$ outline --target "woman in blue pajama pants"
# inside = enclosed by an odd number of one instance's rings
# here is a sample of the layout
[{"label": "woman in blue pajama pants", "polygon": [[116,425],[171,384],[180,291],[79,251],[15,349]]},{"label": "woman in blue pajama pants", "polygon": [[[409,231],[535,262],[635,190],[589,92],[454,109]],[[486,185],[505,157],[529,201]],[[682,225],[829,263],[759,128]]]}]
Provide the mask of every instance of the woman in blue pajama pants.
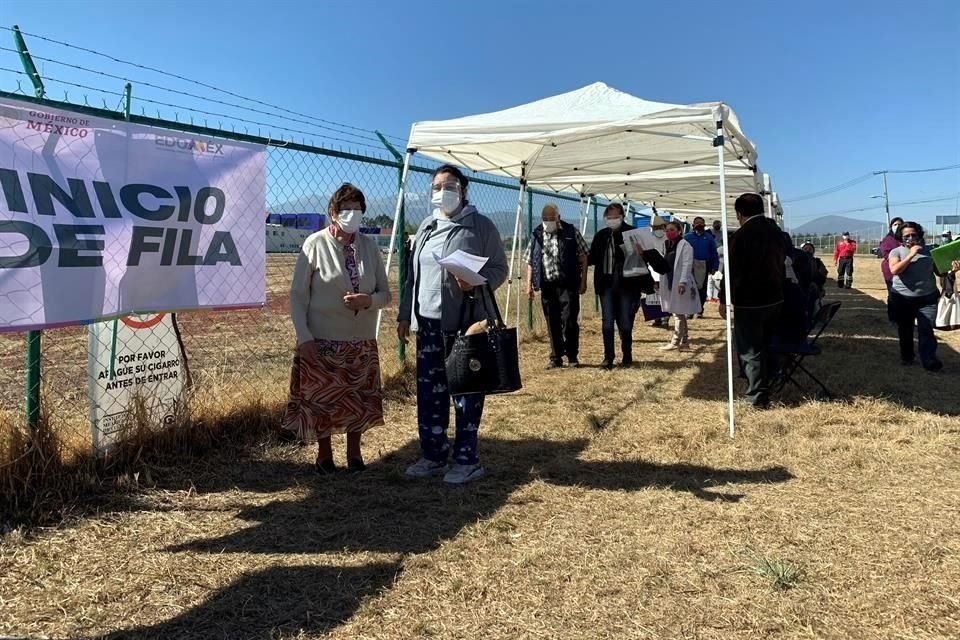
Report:
[{"label": "woman in blue pajama pants", "polygon": [[[435,170],[431,188],[433,215],[421,224],[414,241],[398,317],[398,338],[405,343],[412,330],[416,330],[417,363],[418,429],[422,458],[407,468],[405,474],[413,478],[426,478],[442,475],[445,483],[464,484],[481,478],[485,473],[478,456],[478,436],[484,403],[483,395],[450,396],[446,375],[445,358],[449,345],[458,332],[487,317],[482,303],[476,299],[473,287],[450,274],[439,265],[436,258],[448,256],[458,250],[488,259],[479,272],[493,291],[507,279],[508,266],[502,240],[493,222],[478,212],[466,199],[467,179],[457,167],[447,165]],[[455,408],[455,438],[452,448],[448,436],[449,418],[451,398]]]}]

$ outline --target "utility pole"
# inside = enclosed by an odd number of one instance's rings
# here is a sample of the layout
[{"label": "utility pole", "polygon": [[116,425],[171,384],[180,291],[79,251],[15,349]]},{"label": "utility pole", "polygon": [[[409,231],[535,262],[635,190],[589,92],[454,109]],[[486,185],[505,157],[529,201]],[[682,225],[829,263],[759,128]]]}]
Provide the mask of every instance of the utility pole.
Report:
[{"label": "utility pole", "polygon": [[888,228],[889,228],[891,219],[889,206],[889,202],[887,182],[887,170],[883,170],[881,171],[875,171],[873,175],[882,175],[883,183],[883,193],[885,204],[885,208]]}]

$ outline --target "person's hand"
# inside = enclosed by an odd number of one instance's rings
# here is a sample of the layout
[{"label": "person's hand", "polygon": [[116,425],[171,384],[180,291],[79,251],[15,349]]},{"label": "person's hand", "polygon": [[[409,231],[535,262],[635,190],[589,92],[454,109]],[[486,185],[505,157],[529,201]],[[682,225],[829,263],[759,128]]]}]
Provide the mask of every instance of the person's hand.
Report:
[{"label": "person's hand", "polygon": [[726,305],[721,303],[719,306],[719,314],[722,319],[726,319],[727,317],[727,309]]},{"label": "person's hand", "polygon": [[455,276],[453,276],[456,283],[461,290],[465,292],[471,292],[475,287],[467,282],[460,279]]},{"label": "person's hand", "polygon": [[346,307],[351,310],[356,311],[368,309],[372,303],[372,299],[370,295],[362,293],[358,294],[346,294],[343,300]]},{"label": "person's hand", "polygon": [[960,272],[960,260],[956,260],[951,262],[951,271],[954,272]]},{"label": "person's hand", "polygon": [[685,295],[686,291],[686,285],[683,283],[679,283],[678,288],[678,292],[681,296]]},{"label": "person's hand", "polygon": [[909,253],[909,257],[912,258],[919,254],[922,250],[922,246],[918,244],[910,246]]},{"label": "person's hand", "polygon": [[587,290],[587,283],[585,280],[581,282],[580,286],[579,293],[581,296],[586,294]]},{"label": "person's hand", "polygon": [[535,297],[535,292],[532,284],[527,284],[526,293],[527,297],[532,301]]},{"label": "person's hand", "polygon": [[399,321],[397,327],[397,332],[398,340],[402,343],[406,345],[410,334],[410,321]]}]

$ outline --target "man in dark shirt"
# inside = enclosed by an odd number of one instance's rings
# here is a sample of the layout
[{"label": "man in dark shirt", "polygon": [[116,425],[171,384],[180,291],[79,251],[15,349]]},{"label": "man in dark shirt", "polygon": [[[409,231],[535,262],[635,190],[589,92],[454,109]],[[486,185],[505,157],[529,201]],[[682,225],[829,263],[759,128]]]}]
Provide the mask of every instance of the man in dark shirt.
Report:
[{"label": "man in dark shirt", "polygon": [[770,345],[777,326],[784,300],[785,278],[785,253],[782,232],[772,219],[764,217],[764,201],[757,193],[745,193],[736,200],[735,208],[740,227],[732,236],[727,246],[731,273],[722,280],[720,313],[723,318],[727,313],[725,288],[729,285],[734,313],[734,337],[742,368],[748,383],[745,397],[754,407],[763,408],[769,405]]}]

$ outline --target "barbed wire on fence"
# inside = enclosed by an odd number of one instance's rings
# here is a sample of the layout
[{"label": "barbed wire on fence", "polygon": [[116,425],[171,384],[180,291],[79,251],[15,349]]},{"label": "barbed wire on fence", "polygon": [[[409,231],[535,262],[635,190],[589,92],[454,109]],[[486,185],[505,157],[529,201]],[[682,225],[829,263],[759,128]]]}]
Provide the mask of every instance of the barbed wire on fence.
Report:
[{"label": "barbed wire on fence", "polygon": [[[120,64],[147,71],[215,91],[219,93],[274,109],[292,115],[314,119],[322,123],[367,133],[375,133],[375,130],[368,129],[313,116],[233,92],[208,83],[153,67],[129,61],[89,48],[41,35],[20,30],[23,35],[43,41],[86,53]],[[404,138],[389,134],[383,134],[387,137],[397,140],[402,144],[407,143]],[[5,27],[0,27],[9,31],[13,32],[15,28]]]}]

